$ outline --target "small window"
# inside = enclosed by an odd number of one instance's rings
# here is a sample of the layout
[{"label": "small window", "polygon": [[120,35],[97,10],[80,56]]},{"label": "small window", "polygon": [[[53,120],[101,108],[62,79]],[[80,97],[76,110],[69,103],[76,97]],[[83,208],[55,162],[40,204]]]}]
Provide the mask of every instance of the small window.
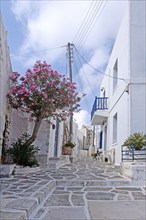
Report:
[{"label": "small window", "polygon": [[118,80],[117,77],[118,79],[118,59],[117,59],[113,68],[113,92],[115,88],[116,88]]},{"label": "small window", "polygon": [[117,142],[117,113],[116,113],[113,118],[113,143]]}]

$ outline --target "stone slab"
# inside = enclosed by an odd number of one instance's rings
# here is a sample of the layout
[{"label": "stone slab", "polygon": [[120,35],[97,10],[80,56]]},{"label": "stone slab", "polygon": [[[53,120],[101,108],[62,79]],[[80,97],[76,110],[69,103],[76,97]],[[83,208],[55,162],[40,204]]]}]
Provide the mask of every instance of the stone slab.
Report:
[{"label": "stone slab", "polygon": [[66,181],[62,180],[64,181],[59,180],[61,181],[56,181],[56,186],[62,186],[60,187],[65,186],[84,186],[85,182],[83,181],[76,181],[78,180],[72,181],[68,181],[64,180]]},{"label": "stone slab", "polygon": [[28,198],[22,199],[21,198],[13,200],[13,202],[9,202],[6,206],[6,208],[11,209],[20,210],[24,210],[28,213],[30,214],[37,206],[37,201],[34,199],[26,199]]},{"label": "stone slab", "polygon": [[43,220],[87,220],[85,209],[82,207],[62,207],[58,208],[53,208],[49,210],[48,211],[46,214],[42,219]]},{"label": "stone slab", "polygon": [[17,167],[15,168],[15,172],[16,176],[18,174],[24,174],[36,172],[40,171],[40,167]]},{"label": "stone slab", "polygon": [[112,190],[112,187],[86,187],[85,186],[84,191],[108,191]]},{"label": "stone slab", "polygon": [[0,192],[1,192],[9,187],[9,184],[6,184],[0,183]]},{"label": "stone slab", "polygon": [[[8,198],[0,197],[0,208],[2,209],[6,208],[8,204],[13,203],[14,200],[15,202],[15,198]],[[1,219],[0,218],[0,220],[1,220]]]},{"label": "stone slab", "polygon": [[46,201],[44,205],[45,207],[50,206],[70,206],[69,197],[69,195],[56,195],[54,194],[50,196]]},{"label": "stone slab", "polygon": [[27,220],[26,213],[24,212],[19,212],[5,211],[0,211],[0,219],[3,220]]},{"label": "stone slab", "polygon": [[101,202],[94,201],[90,201],[88,202],[89,212],[90,216],[92,220],[133,220],[144,220],[146,219],[146,215],[145,202],[137,201],[115,201],[109,202],[105,201]]},{"label": "stone slab", "polygon": [[72,195],[71,199],[74,206],[84,206],[85,204],[83,198],[83,196],[81,195]]},{"label": "stone slab", "polygon": [[114,194],[112,193],[96,192],[87,192],[86,197],[88,200],[113,200],[114,198]]}]

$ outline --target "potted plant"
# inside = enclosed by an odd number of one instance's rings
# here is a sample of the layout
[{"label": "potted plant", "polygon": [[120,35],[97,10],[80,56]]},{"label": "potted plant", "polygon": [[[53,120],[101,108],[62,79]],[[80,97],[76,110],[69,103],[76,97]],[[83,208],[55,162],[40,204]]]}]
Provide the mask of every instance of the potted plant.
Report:
[{"label": "potted plant", "polygon": [[75,146],[75,143],[70,142],[72,141],[67,141],[64,145],[62,150],[62,154],[65,155],[71,155],[72,151],[72,150]]},{"label": "potted plant", "polygon": [[136,133],[133,133],[135,134],[129,136],[125,141],[123,145],[123,146],[127,146],[128,149],[131,149],[133,144],[135,150],[139,150],[143,148],[145,145],[146,147],[146,134],[143,134],[139,132]]}]

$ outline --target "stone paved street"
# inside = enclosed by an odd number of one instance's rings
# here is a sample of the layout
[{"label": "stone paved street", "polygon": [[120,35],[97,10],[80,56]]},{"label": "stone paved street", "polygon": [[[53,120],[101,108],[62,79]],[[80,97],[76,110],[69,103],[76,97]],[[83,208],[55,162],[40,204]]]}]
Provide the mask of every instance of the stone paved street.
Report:
[{"label": "stone paved street", "polygon": [[103,219],[112,220],[146,220],[146,212],[145,208],[146,202],[146,188],[144,185],[136,186],[130,180],[120,175],[120,167],[104,164],[92,159],[83,159],[70,164],[64,165],[57,169],[52,169],[48,168],[42,169],[36,172],[25,174],[18,174],[10,178],[1,178],[1,210],[0,219],[3,220],[76,220],[105,220]]}]

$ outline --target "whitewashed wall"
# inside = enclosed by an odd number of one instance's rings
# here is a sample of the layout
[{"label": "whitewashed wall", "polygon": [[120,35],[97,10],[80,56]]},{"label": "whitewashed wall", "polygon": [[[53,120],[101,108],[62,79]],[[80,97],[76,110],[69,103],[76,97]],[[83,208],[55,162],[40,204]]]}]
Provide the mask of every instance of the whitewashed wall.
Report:
[{"label": "whitewashed wall", "polygon": [[[113,79],[109,77],[105,76],[104,77],[100,88],[104,87],[106,91],[106,97],[109,97],[109,116],[107,122],[108,128],[107,143],[108,149],[115,148],[115,163],[120,165],[121,159],[121,146],[124,142],[127,137],[135,132],[141,132],[146,133],[146,71],[145,67],[146,57],[145,51],[146,45],[145,46],[146,26],[145,19],[146,15],[145,12],[146,8],[145,5],[145,1],[129,1],[127,7],[123,20],[121,24],[113,50],[106,70],[106,74],[112,76],[113,68],[116,61],[118,58],[118,77],[126,80],[122,80],[118,79],[117,86],[113,92]],[[117,142],[113,144],[113,116],[117,113],[118,119],[118,123]],[[101,96],[102,98],[102,91]]]},{"label": "whitewashed wall", "polygon": [[9,54],[9,49],[7,43],[7,33],[4,28],[2,20],[2,18],[0,15],[0,157],[1,159],[2,143],[3,137],[3,133],[5,126],[5,116],[10,114],[9,111],[6,96],[9,90],[9,76],[12,71],[11,66]]},{"label": "whitewashed wall", "polygon": [[130,132],[131,134],[136,131],[140,131],[146,133],[146,2],[144,1],[132,1],[130,9],[130,34],[130,68],[130,94],[131,92],[130,99]]},{"label": "whitewashed wall", "polygon": [[[40,150],[39,151],[37,155],[37,157],[40,163],[43,164],[47,164],[49,161],[49,157],[54,157],[55,139],[55,135],[56,129],[54,129],[52,128],[52,124],[48,123],[48,120],[46,119],[45,118],[42,122],[40,127],[38,133],[37,137],[33,144],[36,146],[38,146]],[[10,143],[14,142],[19,137],[23,134],[22,133],[26,132],[31,135],[34,125],[34,121],[29,122],[29,115],[16,110],[13,110],[12,115],[11,128],[10,139]],[[61,156],[62,148],[63,128],[63,122],[59,123],[59,130],[57,139],[57,156],[59,157]],[[50,121],[54,124],[56,124],[56,120],[52,120]]]},{"label": "whitewashed wall", "polygon": [[28,132],[26,133],[30,132],[28,130],[28,119],[27,115],[20,111],[13,109],[12,111],[11,118],[11,122],[10,137],[10,146],[11,144],[11,143],[16,141],[16,139],[22,135],[22,134]]}]

